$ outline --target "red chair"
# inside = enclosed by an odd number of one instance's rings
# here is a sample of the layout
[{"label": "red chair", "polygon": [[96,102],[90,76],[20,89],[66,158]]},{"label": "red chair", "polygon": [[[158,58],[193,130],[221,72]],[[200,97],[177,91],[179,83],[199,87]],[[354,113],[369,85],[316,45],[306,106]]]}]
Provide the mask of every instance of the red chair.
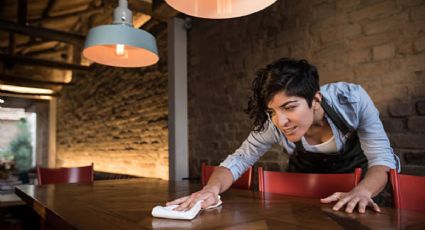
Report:
[{"label": "red chair", "polygon": [[39,185],[51,184],[68,183],[90,183],[94,181],[93,163],[88,166],[79,167],[65,168],[44,168],[37,166],[37,177]]},{"label": "red chair", "polygon": [[[247,189],[251,189],[252,185],[252,167],[248,167],[250,168],[237,180],[233,183],[232,188]],[[202,162],[201,169],[202,173],[201,177],[202,185],[205,186],[214,170],[217,166],[209,166]]]},{"label": "red chair", "polygon": [[425,212],[425,177],[421,176],[417,176],[409,175],[398,174],[396,170],[392,169],[390,171],[390,178],[393,191],[393,196],[395,208],[412,210],[414,211]]},{"label": "red chair", "polygon": [[295,196],[323,198],[333,194],[335,192],[348,192],[356,186],[360,180],[362,170],[360,168],[356,168],[354,173],[338,174],[322,174],[300,173],[275,172],[271,171],[265,171],[262,167],[258,167],[259,187],[260,192],[274,193]]}]

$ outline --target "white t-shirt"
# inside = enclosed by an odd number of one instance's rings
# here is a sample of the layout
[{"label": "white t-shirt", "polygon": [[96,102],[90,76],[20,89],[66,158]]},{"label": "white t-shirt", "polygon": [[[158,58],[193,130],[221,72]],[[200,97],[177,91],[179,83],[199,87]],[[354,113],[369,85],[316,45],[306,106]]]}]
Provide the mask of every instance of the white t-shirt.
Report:
[{"label": "white t-shirt", "polygon": [[336,143],[335,136],[332,136],[330,139],[320,144],[314,145],[310,145],[304,137],[303,136],[301,140],[305,150],[310,152],[325,153],[337,153],[338,151]]}]

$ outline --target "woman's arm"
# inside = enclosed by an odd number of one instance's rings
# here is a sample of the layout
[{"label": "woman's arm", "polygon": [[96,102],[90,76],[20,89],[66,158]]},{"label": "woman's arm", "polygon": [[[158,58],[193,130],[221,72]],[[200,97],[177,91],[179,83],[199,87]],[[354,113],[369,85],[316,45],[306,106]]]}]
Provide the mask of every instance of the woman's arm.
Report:
[{"label": "woman's arm", "polygon": [[351,213],[357,205],[360,213],[364,213],[367,206],[371,206],[375,211],[380,212],[379,206],[371,199],[383,190],[388,180],[388,174],[389,168],[397,168],[398,164],[398,159],[394,154],[387,136],[379,117],[379,113],[370,97],[364,89],[357,85],[351,85],[349,93],[346,93],[347,101],[353,109],[354,118],[351,123],[357,125],[356,129],[360,141],[361,147],[368,160],[368,170],[364,179],[351,191],[347,193],[338,192],[328,197],[320,200],[324,203],[337,202],[332,209],[339,210],[346,205],[345,211]]},{"label": "woman's arm", "polygon": [[220,167],[216,167],[207,183],[203,188],[203,189],[188,196],[183,197],[167,203],[167,205],[180,205],[175,210],[179,211],[189,209],[199,200],[204,200],[202,207],[204,208],[217,203],[218,194],[219,194],[227,190],[233,183],[236,180],[268,150],[273,143],[277,143],[279,140],[279,133],[276,132],[276,128],[270,123],[268,127],[264,132],[251,132],[249,136],[235,152],[227,157],[220,165]]},{"label": "woman's arm", "polygon": [[189,209],[199,200],[205,200],[202,204],[202,209],[215,204],[218,202],[218,194],[219,194],[227,190],[231,186],[233,182],[233,178],[232,174],[228,168],[222,167],[216,167],[209,180],[208,181],[207,185],[204,186],[203,189],[188,196],[183,197],[167,203],[166,205],[173,205],[178,204],[179,206],[174,210],[180,211]]}]

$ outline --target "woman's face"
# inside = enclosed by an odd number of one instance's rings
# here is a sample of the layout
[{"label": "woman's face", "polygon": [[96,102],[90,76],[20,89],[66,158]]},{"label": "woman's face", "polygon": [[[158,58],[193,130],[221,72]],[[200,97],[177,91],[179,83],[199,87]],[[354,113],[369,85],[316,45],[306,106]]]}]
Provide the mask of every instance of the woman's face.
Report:
[{"label": "woman's face", "polygon": [[279,128],[289,141],[294,142],[299,141],[305,134],[313,123],[314,117],[314,112],[316,107],[321,105],[314,99],[311,108],[308,105],[306,99],[301,97],[295,96],[287,96],[285,92],[282,91],[275,94],[269,102],[267,106],[268,107],[267,111],[271,119],[275,126]]}]

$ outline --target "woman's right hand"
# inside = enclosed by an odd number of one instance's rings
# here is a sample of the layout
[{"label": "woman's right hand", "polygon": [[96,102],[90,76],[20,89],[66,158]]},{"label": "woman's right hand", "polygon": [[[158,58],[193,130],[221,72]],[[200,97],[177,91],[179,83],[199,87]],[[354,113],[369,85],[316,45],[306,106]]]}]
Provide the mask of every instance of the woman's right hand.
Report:
[{"label": "woman's right hand", "polygon": [[217,203],[218,201],[219,188],[212,186],[206,185],[203,189],[188,196],[182,197],[172,201],[166,203],[167,206],[172,205],[179,205],[178,207],[173,210],[178,211],[185,211],[190,209],[195,205],[197,201],[202,200],[203,200],[202,204],[201,205],[202,208],[206,208]]},{"label": "woman's right hand", "polygon": [[182,197],[170,202],[167,202],[166,205],[180,205],[173,210],[180,211],[184,211],[189,209],[193,207],[198,201],[203,200],[201,207],[206,208],[219,202],[218,197],[219,193],[223,192],[231,186],[233,182],[233,177],[231,171],[227,168],[219,166],[221,167],[215,167],[214,171],[208,181],[207,185],[204,186],[203,189],[188,196]]}]

